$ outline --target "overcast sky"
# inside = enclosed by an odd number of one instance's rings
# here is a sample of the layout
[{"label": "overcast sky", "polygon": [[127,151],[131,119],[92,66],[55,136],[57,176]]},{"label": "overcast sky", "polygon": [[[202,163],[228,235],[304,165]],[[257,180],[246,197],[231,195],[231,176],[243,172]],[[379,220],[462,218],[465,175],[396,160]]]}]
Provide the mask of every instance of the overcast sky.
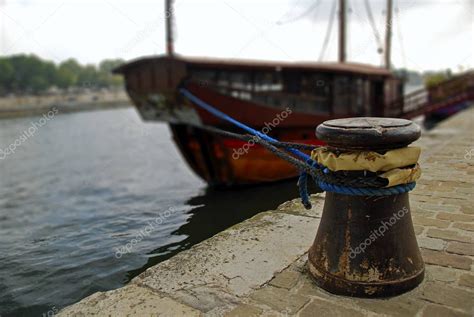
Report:
[{"label": "overcast sky", "polygon": [[[160,0],[0,0],[0,54],[7,55],[18,53],[34,53],[44,58],[59,62],[72,56],[83,63],[97,63],[104,58],[118,58],[131,59],[145,55],[160,54],[164,52],[164,3]],[[181,55],[281,60],[319,60],[331,14],[332,0],[175,0],[175,16],[176,50]],[[446,68],[474,67],[474,0],[394,0],[395,6],[392,58],[394,66],[422,70]],[[348,60],[379,65],[381,60],[377,47],[373,29],[369,22],[363,0],[348,0]],[[377,31],[383,36],[385,14],[384,10],[385,0],[370,0]],[[327,62],[337,59],[337,20],[334,25],[327,49],[323,57]]]}]

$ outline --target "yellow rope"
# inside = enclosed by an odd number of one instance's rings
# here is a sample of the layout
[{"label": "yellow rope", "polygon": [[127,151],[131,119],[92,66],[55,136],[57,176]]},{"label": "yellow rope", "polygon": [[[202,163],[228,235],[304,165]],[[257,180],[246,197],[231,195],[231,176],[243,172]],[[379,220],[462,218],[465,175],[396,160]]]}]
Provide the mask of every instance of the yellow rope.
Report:
[{"label": "yellow rope", "polygon": [[420,147],[407,147],[398,149],[390,150],[382,154],[372,151],[345,152],[337,153],[333,152],[327,148],[323,147],[319,147],[312,151],[311,158],[315,161],[333,171],[367,171],[379,173],[378,177],[385,178],[389,181],[387,187],[391,187],[397,185],[410,183],[415,181],[421,177],[421,167],[417,164],[421,151]]}]

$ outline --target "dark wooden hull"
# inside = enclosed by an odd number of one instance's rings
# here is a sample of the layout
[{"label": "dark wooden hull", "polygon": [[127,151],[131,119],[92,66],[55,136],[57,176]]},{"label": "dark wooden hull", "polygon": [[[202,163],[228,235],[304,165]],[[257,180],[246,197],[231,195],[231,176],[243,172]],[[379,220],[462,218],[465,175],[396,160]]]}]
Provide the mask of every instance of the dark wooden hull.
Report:
[{"label": "dark wooden hull", "polygon": [[[298,173],[297,169],[287,162],[277,157],[258,144],[253,145],[243,141],[215,134],[199,128],[199,124],[221,128],[221,129],[238,133],[246,133],[219,119],[198,107],[189,103],[187,106],[197,113],[200,122],[195,125],[180,123],[170,123],[173,138],[181,153],[187,163],[197,175],[210,184],[217,186],[230,186],[273,182],[296,177]],[[332,117],[325,115],[320,115],[291,112],[284,119],[281,115],[285,109],[272,108],[220,94],[209,89],[191,85],[187,88],[195,95],[223,112],[252,127],[282,141],[295,142],[311,144],[323,144],[315,138],[315,128],[318,124]],[[134,100],[140,111],[142,107],[151,107],[143,104],[143,100],[148,99],[144,96],[135,96],[138,100]],[[153,115],[148,114],[150,120]]]},{"label": "dark wooden hull", "polygon": [[[259,145],[251,146],[242,141],[216,135],[201,129],[184,125],[170,124],[174,140],[186,161],[195,173],[212,185],[225,186],[253,184],[271,182],[292,178],[298,176],[298,171],[289,163],[280,159]],[[322,144],[316,140],[290,138],[293,135],[303,135],[305,129],[294,129],[285,131],[279,130],[280,135],[284,136],[285,140],[310,144]],[[308,132],[314,130],[310,128]],[[242,154],[238,154],[239,149]]]}]

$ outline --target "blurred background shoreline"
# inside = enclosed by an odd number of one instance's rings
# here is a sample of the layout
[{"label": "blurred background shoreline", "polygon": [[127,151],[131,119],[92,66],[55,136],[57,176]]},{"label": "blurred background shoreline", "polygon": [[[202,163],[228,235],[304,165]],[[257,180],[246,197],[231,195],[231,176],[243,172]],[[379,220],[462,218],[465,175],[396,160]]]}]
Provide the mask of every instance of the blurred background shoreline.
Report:
[{"label": "blurred background shoreline", "polygon": [[[92,64],[82,65],[74,59],[68,59],[58,64],[41,58],[35,55],[18,54],[4,57],[0,57],[0,119],[5,118],[39,115],[54,107],[58,108],[60,113],[67,113],[71,112],[123,108],[132,106],[125,90],[122,76],[112,74],[111,70],[125,62],[120,59],[101,61],[97,66]],[[454,72],[450,69],[422,71],[409,70],[402,68],[395,71],[405,78],[405,91],[408,93],[419,88],[428,87],[439,82],[450,78]]]},{"label": "blurred background shoreline", "polygon": [[121,77],[112,74],[112,69],[121,64],[124,60],[105,60],[96,65],[91,64],[83,65],[71,58],[57,64],[51,61],[45,60],[35,55],[18,54],[0,58],[0,118],[36,115],[46,112],[53,107],[57,107],[60,113],[127,107],[131,105],[123,87],[123,81]]}]

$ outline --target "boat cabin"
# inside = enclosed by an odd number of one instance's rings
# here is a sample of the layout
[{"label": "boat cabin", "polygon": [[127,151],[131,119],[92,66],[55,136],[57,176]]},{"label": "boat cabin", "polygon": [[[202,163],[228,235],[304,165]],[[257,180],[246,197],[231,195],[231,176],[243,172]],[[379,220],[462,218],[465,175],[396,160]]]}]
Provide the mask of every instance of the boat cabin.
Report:
[{"label": "boat cabin", "polygon": [[384,107],[403,95],[403,82],[389,71],[383,68],[355,63],[337,63],[242,61],[230,59],[217,59],[160,56],[151,58],[143,58],[124,65],[114,71],[124,74],[127,82],[126,87],[129,92],[142,93],[176,94],[177,88],[190,83],[199,85],[203,89],[211,89],[221,94],[262,105],[283,109],[289,106],[297,112],[326,114],[332,116],[384,116]]}]

